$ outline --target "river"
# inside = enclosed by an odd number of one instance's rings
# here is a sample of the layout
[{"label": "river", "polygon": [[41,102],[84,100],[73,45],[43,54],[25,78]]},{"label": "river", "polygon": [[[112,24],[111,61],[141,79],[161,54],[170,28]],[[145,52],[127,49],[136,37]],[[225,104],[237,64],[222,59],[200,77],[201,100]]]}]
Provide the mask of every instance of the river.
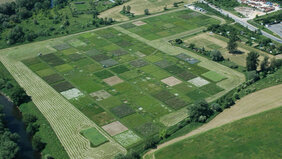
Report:
[{"label": "river", "polygon": [[21,119],[22,119],[21,113],[19,111],[13,104],[13,103],[8,100],[7,98],[2,95],[0,95],[0,105],[1,103],[4,107],[3,111],[4,111],[5,116],[4,119],[6,123],[5,125],[7,126],[12,133],[16,133],[19,134],[20,138],[18,145],[19,145],[20,149],[20,150],[16,159],[40,159],[40,154],[35,152],[32,148],[30,137],[28,135],[25,130],[25,126]]}]

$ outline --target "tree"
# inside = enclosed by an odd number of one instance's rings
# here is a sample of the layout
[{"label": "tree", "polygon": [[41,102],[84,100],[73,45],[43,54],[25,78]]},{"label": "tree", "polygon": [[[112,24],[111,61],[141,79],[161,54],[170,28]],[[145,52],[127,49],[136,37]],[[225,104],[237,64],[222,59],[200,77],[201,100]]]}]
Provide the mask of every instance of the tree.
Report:
[{"label": "tree", "polygon": [[174,3],[173,4],[174,7],[178,7],[178,3],[176,2]]},{"label": "tree", "polygon": [[211,109],[215,112],[221,112],[222,110],[222,109],[218,103],[215,103],[211,104]]},{"label": "tree", "polygon": [[144,12],[145,15],[150,15],[149,10],[150,9],[145,9]]},{"label": "tree", "polygon": [[237,49],[238,46],[235,40],[233,38],[229,40],[227,48],[230,54],[231,53],[235,53]]},{"label": "tree", "polygon": [[31,100],[30,96],[27,95],[25,91],[21,88],[19,87],[15,87],[14,89],[16,90],[14,91],[13,92],[11,96],[11,98],[15,105],[20,106],[21,104],[29,102]]},{"label": "tree", "polygon": [[129,4],[127,7],[127,13],[130,13],[131,9],[131,6]]},{"label": "tree", "polygon": [[45,148],[46,144],[47,143],[42,142],[40,137],[36,135],[36,137],[35,135],[32,139],[32,145],[34,150],[38,152],[40,152]]},{"label": "tree", "polygon": [[215,61],[223,61],[224,59],[224,57],[222,55],[220,51],[216,50],[215,50],[211,52],[210,55],[212,60]]},{"label": "tree", "polygon": [[127,7],[123,6],[122,11],[122,13],[126,13],[126,8]]},{"label": "tree", "polygon": [[246,62],[247,71],[251,71],[256,70],[259,62],[259,54],[256,52],[251,52],[247,55]]},{"label": "tree", "polygon": [[164,11],[168,10],[166,5],[165,7],[164,5]]},{"label": "tree", "polygon": [[268,71],[269,63],[269,57],[268,56],[264,56],[264,58],[262,62],[260,63],[261,71],[261,72],[266,73]]},{"label": "tree", "polygon": [[[207,119],[209,117],[213,114],[213,112],[210,108],[208,104],[205,100],[201,100],[199,101],[198,101],[190,107],[188,107],[188,115],[191,119],[192,121],[199,122],[203,122],[203,118]],[[204,116],[206,117],[203,117]]]}]

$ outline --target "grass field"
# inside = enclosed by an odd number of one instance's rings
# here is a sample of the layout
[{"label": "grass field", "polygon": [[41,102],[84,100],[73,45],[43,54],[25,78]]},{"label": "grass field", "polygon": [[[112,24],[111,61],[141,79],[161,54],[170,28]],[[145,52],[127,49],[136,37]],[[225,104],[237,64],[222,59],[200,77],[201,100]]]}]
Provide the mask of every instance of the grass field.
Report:
[{"label": "grass field", "polygon": [[[131,7],[131,13],[133,13],[138,16],[139,15],[143,15],[145,9],[149,9],[150,13],[154,13],[163,11],[163,10],[166,5],[168,9],[171,8],[173,8],[173,3],[176,2],[180,2],[177,0],[160,0],[162,1],[156,0],[146,0],[148,1],[140,0],[131,0],[123,5],[126,5],[124,6],[130,5]],[[120,10],[121,11],[123,6],[117,6],[115,7],[105,11],[100,14],[100,17],[111,17],[116,20],[119,21],[124,21],[130,19],[124,15],[120,14]],[[195,0],[184,0],[183,3],[184,4],[195,2]]]},{"label": "grass field", "polygon": [[[173,47],[166,43],[163,43],[158,39],[186,31],[181,25],[186,20],[182,20],[177,26],[174,31],[162,34],[147,33],[148,37],[158,38],[152,42],[121,27],[114,27],[75,35],[26,45],[0,51],[1,60],[21,85],[33,98],[35,104],[48,120],[62,144],[71,158],[83,158],[87,157],[110,158],[119,153],[124,153],[125,149],[135,145],[160,132],[159,131],[175,124],[187,116],[186,107],[197,100],[206,98],[211,101],[221,96],[245,80],[242,74],[185,50]],[[85,138],[79,133],[89,128],[94,128],[109,141],[95,147],[90,147],[91,137]],[[186,18],[192,16],[204,16],[187,10],[161,15],[160,18],[168,18],[173,15]],[[109,124],[120,121],[128,131],[119,131],[115,135],[109,133],[115,130],[105,130],[101,128],[107,126],[113,129]],[[162,30],[162,24],[155,24],[156,28]],[[155,19],[151,20],[146,25],[151,26]],[[166,28],[174,27],[167,23]],[[69,114],[62,119],[62,114]],[[204,24],[200,19],[198,24]],[[171,121],[175,116],[177,120]],[[147,32],[145,27],[143,33]],[[204,18],[214,20],[209,17]],[[138,21],[138,25],[143,23]],[[188,27],[187,30],[194,29]],[[43,55],[38,55],[39,51]]]},{"label": "grass field", "polygon": [[[224,90],[215,84],[226,77],[212,71],[212,77],[202,75],[210,70],[198,66],[194,61],[191,63],[184,61],[182,56],[169,56],[154,48],[132,38],[114,29],[106,29],[98,32],[83,34],[74,38],[79,40],[86,44],[75,47],[65,47],[65,44],[55,45],[58,51],[50,54],[23,60],[23,63],[32,69],[35,66],[45,66],[35,72],[56,90],[62,94],[74,104],[79,109],[95,122],[102,124],[110,123],[113,119],[121,121],[124,125],[140,136],[144,139],[157,133],[161,128],[165,127],[159,119],[163,116],[181,109],[199,99],[208,97],[216,94]],[[198,85],[187,81],[193,79],[197,83],[198,79],[205,79],[206,83]],[[135,116],[134,120],[130,119],[133,123],[129,124],[126,118],[136,113],[140,115]],[[115,139],[126,147],[133,143],[126,143],[118,140],[116,136]],[[85,99],[89,107],[83,107],[80,103]],[[205,96],[196,95],[190,91],[205,93]],[[104,112],[113,117],[111,118],[99,115]],[[178,84],[182,84],[188,90],[181,90]],[[80,57],[76,60],[72,60],[75,55]],[[147,121],[139,124],[138,125],[137,121]],[[179,15],[184,14],[180,11]],[[137,142],[140,140],[131,140]],[[87,60],[86,64],[83,62]],[[79,90],[81,92],[74,92]],[[140,53],[143,55],[141,58]],[[80,100],[80,102],[75,101]]]},{"label": "grass field", "polygon": [[89,128],[84,130],[83,131],[82,129],[81,134],[91,142],[91,146],[96,147],[108,141],[106,137],[105,137],[101,134],[100,133],[97,129],[93,128]]},{"label": "grass field", "polygon": [[282,107],[272,110],[231,123],[222,127],[218,128],[183,141],[179,142],[157,152],[155,157],[158,159],[180,158],[178,159],[185,158],[268,158],[277,159],[282,157],[280,149],[282,145],[282,136],[280,132],[282,131],[281,120]]},{"label": "grass field", "polygon": [[146,19],[141,21],[143,25],[139,25],[134,23],[129,23],[122,25],[121,26],[126,29],[143,37],[149,40],[153,40],[164,37],[172,35],[186,31],[192,30],[197,28],[214,24],[218,24],[221,22],[218,20],[199,13],[187,9],[182,11],[177,12],[163,15]]},{"label": "grass field", "polygon": [[221,52],[225,59],[228,59],[233,62],[241,66],[245,67],[246,65],[246,59],[247,55],[250,51],[254,51],[259,53],[261,55],[259,59],[262,60],[264,55],[266,56],[273,57],[273,56],[268,54],[264,52],[241,43],[238,44],[238,50],[242,52],[241,54],[230,54],[227,49],[227,43],[228,39],[220,36],[218,35],[208,33],[204,33],[196,36],[190,37],[184,39],[184,42],[189,45],[190,43],[196,44],[196,47],[200,48],[204,47],[207,50],[218,50]]}]

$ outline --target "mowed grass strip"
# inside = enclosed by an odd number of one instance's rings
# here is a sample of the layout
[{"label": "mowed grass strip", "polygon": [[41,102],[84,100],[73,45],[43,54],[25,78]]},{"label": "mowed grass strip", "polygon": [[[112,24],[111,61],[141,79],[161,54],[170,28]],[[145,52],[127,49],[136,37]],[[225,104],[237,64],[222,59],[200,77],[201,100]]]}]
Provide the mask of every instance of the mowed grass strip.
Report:
[{"label": "mowed grass strip", "polygon": [[208,79],[213,81],[214,82],[218,82],[226,78],[226,77],[218,73],[213,71],[208,71],[210,72],[207,72],[201,75],[204,77]]},{"label": "mowed grass strip", "polygon": [[104,143],[108,141],[106,137],[101,134],[96,128],[93,127],[85,130],[83,130],[81,132],[81,134],[90,141],[92,147],[96,147],[103,144]]},{"label": "mowed grass strip", "polygon": [[168,159],[175,158],[179,159],[194,158],[238,158],[242,159],[257,158],[269,158],[276,159],[281,158],[282,154],[281,152],[282,142],[282,128],[281,119],[282,107],[269,111],[240,120],[221,127],[182,141],[169,146],[162,149],[156,152],[155,157],[158,159]]}]

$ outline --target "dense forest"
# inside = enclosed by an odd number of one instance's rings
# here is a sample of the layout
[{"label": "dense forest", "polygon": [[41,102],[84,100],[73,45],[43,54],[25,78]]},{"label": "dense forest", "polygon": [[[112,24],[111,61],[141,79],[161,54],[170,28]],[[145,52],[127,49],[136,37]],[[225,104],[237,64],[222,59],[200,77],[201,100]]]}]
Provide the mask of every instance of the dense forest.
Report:
[{"label": "dense forest", "polygon": [[91,29],[96,28],[100,26],[113,24],[114,20],[110,18],[98,18],[99,13],[117,5],[121,5],[128,0],[118,0],[114,2],[111,2],[107,0],[99,0],[101,1],[90,0],[81,2],[74,0],[52,0],[54,1],[46,0],[17,0],[13,2],[8,2],[0,5],[0,48],[4,48],[17,43],[21,43],[50,38]]}]

